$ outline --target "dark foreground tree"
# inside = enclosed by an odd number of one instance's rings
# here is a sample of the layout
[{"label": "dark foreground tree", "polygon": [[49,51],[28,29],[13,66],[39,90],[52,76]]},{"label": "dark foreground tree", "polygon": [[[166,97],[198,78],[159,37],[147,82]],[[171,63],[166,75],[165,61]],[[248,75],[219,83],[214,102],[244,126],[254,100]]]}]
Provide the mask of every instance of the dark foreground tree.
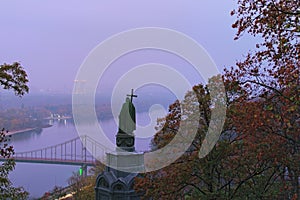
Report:
[{"label": "dark foreground tree", "polygon": [[[0,168],[0,199],[25,199],[28,197],[28,193],[22,188],[15,188],[12,184],[8,177],[10,171],[14,170],[15,164],[14,160],[10,158],[14,153],[13,147],[8,144],[8,138],[5,129],[2,129],[0,133],[0,158],[7,159],[1,163]],[[5,89],[9,90],[13,90],[17,96],[22,96],[30,90],[27,85],[28,81],[26,73],[20,64],[16,62],[11,65],[8,64],[0,65],[0,85]]]}]

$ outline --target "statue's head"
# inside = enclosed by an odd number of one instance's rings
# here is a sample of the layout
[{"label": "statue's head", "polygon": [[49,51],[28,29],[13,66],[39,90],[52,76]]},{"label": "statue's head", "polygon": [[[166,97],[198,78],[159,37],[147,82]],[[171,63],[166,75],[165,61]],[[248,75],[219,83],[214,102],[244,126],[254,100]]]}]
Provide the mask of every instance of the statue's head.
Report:
[{"label": "statue's head", "polygon": [[126,97],[126,102],[130,102],[130,98],[128,97]]}]

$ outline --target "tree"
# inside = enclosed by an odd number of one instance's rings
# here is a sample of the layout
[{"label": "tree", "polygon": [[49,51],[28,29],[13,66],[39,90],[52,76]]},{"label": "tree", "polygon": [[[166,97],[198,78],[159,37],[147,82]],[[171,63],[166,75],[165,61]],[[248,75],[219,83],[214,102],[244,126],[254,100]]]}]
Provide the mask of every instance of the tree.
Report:
[{"label": "tree", "polygon": [[[159,119],[159,131],[155,134],[152,146],[156,149],[164,146],[170,142],[177,133],[179,126],[184,126],[187,122],[190,126],[184,133],[189,134],[193,131],[197,131],[195,139],[187,152],[172,164],[164,168],[157,171],[147,173],[136,179],[135,189],[145,193],[144,198],[163,199],[184,199],[188,198],[192,199],[199,198],[209,199],[225,197],[230,198],[230,187],[232,180],[226,176],[230,173],[227,169],[227,164],[226,160],[230,155],[230,143],[232,140],[226,126],[222,134],[223,140],[218,142],[217,146],[215,146],[210,154],[201,160],[198,156],[198,152],[204,140],[209,124],[211,117],[211,112],[216,106],[216,101],[210,98],[210,93],[208,87],[201,85],[193,86],[193,91],[188,92],[182,102],[177,101],[173,104],[169,106],[169,112],[165,119]],[[199,113],[200,117],[196,124],[191,123],[195,117]],[[201,112],[193,112],[197,109]]]},{"label": "tree", "polygon": [[[244,60],[237,62],[236,68],[226,69],[223,77],[226,89],[227,103],[227,119],[219,141],[211,152],[204,159],[198,159],[197,154],[203,140],[203,132],[206,132],[212,107],[212,103],[205,86],[201,85],[193,87],[201,115],[198,127],[198,133],[192,148],[173,164],[155,172],[144,174],[142,178],[137,178],[135,189],[145,191],[145,198],[162,199],[170,198],[234,199],[296,199],[300,198],[299,189],[299,167],[300,116],[299,57],[300,53],[299,38],[299,1],[263,0],[238,0],[238,8],[230,13],[238,18],[232,26],[238,29],[236,39],[238,39],[246,32],[258,37],[263,40],[256,45],[256,50],[248,53]],[[167,144],[174,136],[178,122],[183,123],[176,116],[180,116],[178,105],[174,104],[164,122],[163,128],[154,137],[154,147],[158,148]]]},{"label": "tree", "polygon": [[[291,182],[290,187],[285,188],[286,197],[300,198],[300,188],[299,184],[300,170],[299,160],[300,156],[300,117],[299,113],[300,109],[300,45],[299,41],[300,25],[299,21],[300,13],[300,2],[296,0],[273,0],[269,1],[265,0],[238,0],[239,7],[230,13],[238,18],[232,27],[237,29],[237,34],[235,39],[239,39],[246,32],[253,36],[257,36],[261,38],[262,42],[256,44],[256,50],[248,53],[245,59],[237,63],[237,69],[226,70],[226,77],[231,88],[248,93],[244,97],[251,99],[255,99],[257,107],[252,107],[254,119],[250,128],[244,123],[240,123],[238,127],[240,132],[247,133],[257,130],[264,133],[271,141],[266,141],[267,145],[277,143],[277,155],[271,156],[281,164],[284,171],[290,177],[286,178]],[[260,135],[256,134],[257,140],[262,139]]]},{"label": "tree", "polygon": [[[5,129],[2,129],[0,133],[0,158],[5,158],[7,161],[2,162],[0,166],[0,190],[1,198],[6,199],[27,199],[28,193],[22,188],[17,188],[13,187],[11,182],[8,177],[9,172],[13,170],[15,166],[15,162],[11,157],[14,153],[13,147],[8,145],[8,140]],[[23,70],[22,66],[18,63],[13,63],[12,65],[6,64],[0,66],[0,83],[4,89],[12,89],[17,96],[22,96],[29,91],[28,86],[26,85],[28,81],[26,72]]]},{"label": "tree", "polygon": [[[212,101],[208,88],[202,85],[198,85],[193,87],[193,92],[188,92],[184,100],[181,104],[177,101],[169,107],[169,112],[165,119],[159,121],[160,129],[156,134],[152,145],[155,149],[160,148],[168,144],[177,133],[179,127],[184,123],[188,123],[188,119],[194,117],[194,109],[193,105],[197,105],[200,111],[200,119],[198,123],[191,126],[197,127],[197,133],[196,137],[188,151],[179,159],[172,164],[160,170],[145,174],[140,178],[136,179],[135,189],[145,193],[144,198],[163,199],[243,199],[247,198],[254,199],[277,197],[279,189],[279,184],[273,184],[278,174],[273,174],[277,167],[267,159],[261,159],[257,156],[259,151],[263,151],[265,141],[261,140],[257,145],[253,145],[253,140],[243,137],[237,133],[236,125],[239,121],[234,118],[242,108],[238,106],[249,107],[250,110],[253,103],[245,101],[245,105],[240,105],[239,101],[228,101],[227,119],[219,141],[209,154],[201,160],[198,156],[198,152],[201,147],[208,128],[211,117],[211,112],[214,108],[214,101]],[[233,98],[228,91],[227,96],[231,99]],[[193,129],[187,130],[187,135]]]},{"label": "tree", "polygon": [[[243,92],[234,93],[233,91],[227,91],[228,101],[227,119],[219,141],[209,154],[204,159],[199,159],[198,153],[208,128],[211,116],[212,106],[212,102],[208,88],[201,85],[193,87],[193,92],[188,92],[184,100],[181,104],[177,101],[169,107],[169,112],[165,119],[160,119],[158,130],[152,142],[153,149],[161,148],[168,144],[177,133],[179,126],[190,121],[186,119],[193,117],[193,108],[186,105],[198,105],[201,117],[198,124],[192,126],[198,127],[196,138],[192,145],[186,153],[172,164],[160,170],[145,174],[140,178],[136,179],[135,189],[145,193],[144,198],[163,199],[180,199],[189,198],[193,199],[197,198],[204,199],[255,199],[278,198],[282,197],[282,193],[289,191],[292,184],[287,180],[293,177],[286,174],[286,166],[293,167],[294,171],[298,165],[297,158],[291,157],[286,153],[290,146],[280,136],[272,134],[267,127],[282,128],[280,123],[275,120],[276,113],[271,112],[270,107],[270,102],[259,99],[254,101],[249,101],[236,95]],[[289,192],[288,197],[292,197],[295,193]],[[191,130],[187,130],[188,135]],[[295,172],[289,169],[289,172]],[[182,119],[181,115],[185,115]],[[276,105],[275,99],[273,100]]]},{"label": "tree", "polygon": [[6,64],[0,65],[0,85],[2,85],[4,89],[8,90],[12,89],[15,93],[16,95],[21,97],[22,96],[26,93],[28,93],[29,89],[27,85],[28,82],[27,75],[20,63],[16,62],[12,64]]}]

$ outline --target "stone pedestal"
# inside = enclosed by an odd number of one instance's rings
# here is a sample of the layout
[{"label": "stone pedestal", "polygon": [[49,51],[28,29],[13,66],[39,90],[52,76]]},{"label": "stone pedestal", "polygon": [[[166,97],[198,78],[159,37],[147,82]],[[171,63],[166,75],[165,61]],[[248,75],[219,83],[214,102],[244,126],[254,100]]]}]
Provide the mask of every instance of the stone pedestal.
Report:
[{"label": "stone pedestal", "polygon": [[119,199],[126,200],[138,200],[140,195],[135,192],[134,187],[134,179],[138,174],[132,172],[143,171],[144,169],[144,154],[136,152],[119,152],[115,152],[107,153],[107,161],[110,167],[106,167],[105,171],[97,177],[95,190],[96,192],[96,199],[102,200],[115,200]]},{"label": "stone pedestal", "polygon": [[128,153],[126,152],[114,152],[110,153],[107,153],[107,161],[110,167],[109,166],[110,171],[112,169],[119,169],[116,171],[126,172],[130,173],[135,172],[144,171],[144,155],[143,153],[133,152]]}]

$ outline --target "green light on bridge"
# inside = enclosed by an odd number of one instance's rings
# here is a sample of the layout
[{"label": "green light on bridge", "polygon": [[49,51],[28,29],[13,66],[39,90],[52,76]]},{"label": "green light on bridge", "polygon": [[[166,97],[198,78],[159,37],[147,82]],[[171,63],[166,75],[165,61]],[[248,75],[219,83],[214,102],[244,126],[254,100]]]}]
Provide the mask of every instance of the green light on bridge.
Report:
[{"label": "green light on bridge", "polygon": [[83,169],[81,167],[79,170],[79,175],[82,176],[83,174]]}]

